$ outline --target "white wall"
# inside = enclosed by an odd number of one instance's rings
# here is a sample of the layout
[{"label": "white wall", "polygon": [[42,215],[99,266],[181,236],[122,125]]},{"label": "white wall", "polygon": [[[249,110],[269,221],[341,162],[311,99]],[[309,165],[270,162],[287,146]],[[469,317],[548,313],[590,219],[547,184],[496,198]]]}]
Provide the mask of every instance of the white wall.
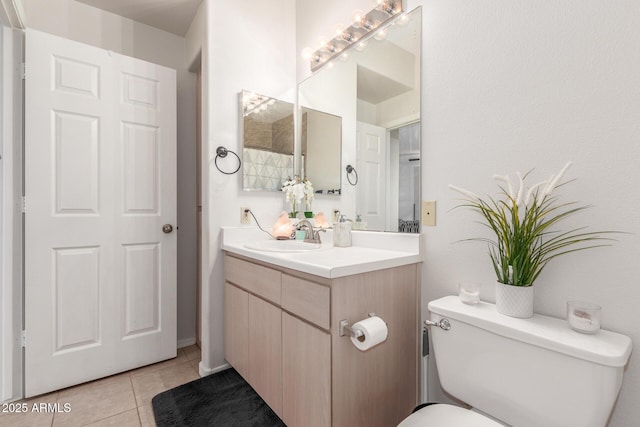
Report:
[{"label": "white wall", "polygon": [[[493,273],[484,247],[453,243],[479,232],[470,215],[460,210],[451,211],[457,197],[447,187],[452,183],[483,193],[496,191],[491,174],[525,172],[535,167],[535,177],[542,179],[559,170],[568,159],[575,162],[567,177],[578,179],[562,191],[567,200],[577,200],[596,206],[576,219],[576,224],[588,224],[594,228],[629,231],[612,247],[569,255],[552,262],[536,283],[535,311],[563,319],[567,299],[582,299],[599,303],[603,308],[603,327],[628,335],[639,344],[640,268],[640,169],[636,166],[640,158],[640,78],[640,59],[637,48],[640,37],[640,9],[635,1],[561,0],[535,2],[498,0],[478,2],[455,0],[408,0],[408,9],[423,5],[422,130],[423,199],[438,200],[437,227],[424,229],[426,253],[422,280],[423,317],[427,317],[427,301],[456,292],[457,282],[469,279],[483,283],[482,299],[494,301]],[[358,2],[323,2],[322,8],[332,14],[308,15],[305,22],[303,10],[312,0],[298,1],[298,34],[299,52],[314,37],[336,25],[336,16],[348,18],[353,7],[368,8]],[[636,426],[640,416],[637,398],[640,393],[640,358],[633,354],[609,426]],[[433,401],[444,398],[436,384],[430,386]],[[298,77],[305,77],[304,66],[298,66]]]},{"label": "white wall", "polygon": [[[204,0],[195,23],[187,35],[187,51],[193,55],[201,48],[203,107],[203,177],[205,181],[203,187],[203,253],[205,257],[203,280],[202,359],[199,370],[203,375],[225,367],[223,325],[223,256],[219,237],[221,226],[240,226],[240,207],[250,207],[264,227],[269,229],[285,206],[283,194],[279,192],[246,192],[242,190],[241,173],[225,176],[214,167],[215,148],[221,145],[239,154],[242,146],[239,136],[238,93],[245,89],[290,102],[295,101],[295,0],[274,0],[267,2],[228,2],[220,0]],[[237,166],[232,155],[217,163],[227,171]]]},{"label": "white wall", "polygon": [[195,75],[189,72],[185,54],[186,42],[183,38],[87,5],[70,0],[23,0],[27,27],[70,39],[176,69],[177,73],[178,149],[178,301],[178,343],[184,345],[195,342],[196,270],[195,216],[196,210],[195,159]]},{"label": "white wall", "polygon": [[[567,200],[578,200],[596,206],[576,220],[597,229],[616,229],[633,233],[621,237],[613,247],[570,255],[552,262],[536,283],[535,312],[563,318],[567,299],[582,299],[599,303],[603,308],[603,327],[629,335],[636,343],[640,343],[638,324],[640,235],[640,172],[636,164],[640,158],[638,139],[640,107],[640,58],[637,48],[640,37],[640,9],[634,1],[601,2],[596,0],[568,0],[539,2],[494,0],[482,2],[437,0],[424,1],[423,28],[423,198],[438,200],[437,227],[425,230],[426,258],[423,273],[423,312],[426,316],[426,301],[454,292],[460,280],[475,280],[484,283],[482,299],[493,300],[493,275],[483,246],[452,244],[479,231],[463,211],[449,211],[457,202],[447,186],[450,182],[483,193],[494,191],[492,173],[512,173],[536,168],[535,175],[542,179],[559,170],[568,159],[576,163],[567,176],[578,180],[562,191]],[[640,418],[637,397],[640,393],[640,358],[633,354],[610,426],[634,426]]]}]

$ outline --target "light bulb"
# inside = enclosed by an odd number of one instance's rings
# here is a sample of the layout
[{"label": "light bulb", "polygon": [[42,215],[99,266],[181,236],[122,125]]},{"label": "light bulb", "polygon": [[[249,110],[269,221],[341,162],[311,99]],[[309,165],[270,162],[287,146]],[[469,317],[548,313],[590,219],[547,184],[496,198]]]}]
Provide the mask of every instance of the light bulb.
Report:
[{"label": "light bulb", "polygon": [[399,12],[401,8],[398,8],[395,0],[377,0],[376,2],[377,4],[376,9],[380,10],[388,14],[389,15],[393,15]]},{"label": "light bulb", "polygon": [[375,36],[373,37],[377,40],[383,40],[386,38],[387,34],[387,29],[385,28],[376,32]]},{"label": "light bulb", "polygon": [[337,52],[338,49],[337,49],[336,45],[330,42],[331,43],[327,43],[324,47],[325,50],[330,53],[334,53]]},{"label": "light bulb", "polygon": [[363,41],[359,43],[358,43],[355,50],[362,51],[367,47],[367,41]]},{"label": "light bulb", "polygon": [[347,61],[349,57],[349,53],[347,52],[343,52],[339,57],[339,58],[342,62],[346,62]]},{"label": "light bulb", "polygon": [[302,51],[301,55],[304,60],[309,61],[311,60],[313,53],[313,48],[309,47],[305,47]]},{"label": "light bulb", "polygon": [[402,26],[406,25],[409,21],[409,17],[407,14],[403,14],[402,16],[398,18],[395,22],[396,23],[400,26]]},{"label": "light bulb", "polygon": [[267,102],[267,106],[268,105],[270,106],[275,104],[276,100],[272,98],[273,99],[271,99]]},{"label": "light bulb", "polygon": [[353,26],[360,29],[362,21],[365,19],[365,15],[362,11],[362,10],[357,9],[352,12],[352,18]]},{"label": "light bulb", "polygon": [[341,35],[341,39],[348,43],[352,43],[356,41],[357,40],[357,36],[353,33],[346,31],[344,31]]},{"label": "light bulb", "polygon": [[373,22],[367,19],[368,18],[363,18],[363,20],[361,22],[361,28],[363,28],[369,31],[379,25],[379,22]]}]

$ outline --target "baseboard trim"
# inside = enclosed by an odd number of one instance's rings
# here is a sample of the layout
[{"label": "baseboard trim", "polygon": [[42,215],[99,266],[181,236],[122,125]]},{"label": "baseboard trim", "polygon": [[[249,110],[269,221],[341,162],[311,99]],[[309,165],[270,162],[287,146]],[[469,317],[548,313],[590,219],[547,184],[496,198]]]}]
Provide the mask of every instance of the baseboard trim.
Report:
[{"label": "baseboard trim", "polygon": [[227,363],[224,364],[214,368],[209,368],[204,365],[202,361],[198,364],[199,370],[199,374],[202,378],[203,377],[217,373],[225,370],[231,368],[231,367],[232,366]]},{"label": "baseboard trim", "polygon": [[182,339],[177,341],[177,347],[178,349],[190,346],[196,344],[196,339],[195,337],[191,337],[191,338]]}]

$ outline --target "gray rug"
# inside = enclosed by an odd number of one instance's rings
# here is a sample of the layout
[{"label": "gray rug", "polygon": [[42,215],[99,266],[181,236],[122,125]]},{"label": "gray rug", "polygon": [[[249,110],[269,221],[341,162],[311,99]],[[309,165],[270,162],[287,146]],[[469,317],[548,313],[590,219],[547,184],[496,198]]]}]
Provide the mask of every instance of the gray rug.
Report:
[{"label": "gray rug", "polygon": [[184,427],[225,426],[242,427],[286,426],[280,419],[258,395],[244,379],[233,368],[196,380],[159,394],[152,399],[152,403],[155,420],[158,427]]}]

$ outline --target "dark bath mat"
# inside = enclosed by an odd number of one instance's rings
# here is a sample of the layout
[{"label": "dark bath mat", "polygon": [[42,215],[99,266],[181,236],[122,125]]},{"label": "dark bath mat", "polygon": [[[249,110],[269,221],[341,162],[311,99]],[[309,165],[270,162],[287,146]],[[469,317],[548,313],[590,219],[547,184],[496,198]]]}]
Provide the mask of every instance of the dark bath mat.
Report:
[{"label": "dark bath mat", "polygon": [[152,400],[153,411],[157,427],[203,427],[207,426],[224,427],[257,427],[286,426],[279,418],[240,375],[232,368],[188,383],[156,395]]}]

